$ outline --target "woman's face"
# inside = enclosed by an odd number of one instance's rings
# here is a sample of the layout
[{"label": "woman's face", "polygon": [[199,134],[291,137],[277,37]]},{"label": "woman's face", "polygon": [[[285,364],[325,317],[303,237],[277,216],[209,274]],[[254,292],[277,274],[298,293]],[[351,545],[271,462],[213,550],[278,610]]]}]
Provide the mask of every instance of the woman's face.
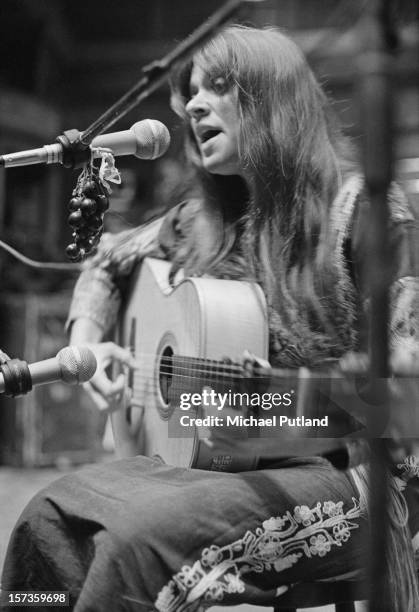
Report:
[{"label": "woman's face", "polygon": [[209,173],[227,175],[240,174],[238,151],[239,135],[239,119],[237,98],[233,89],[228,89],[223,78],[219,78],[212,82],[200,67],[194,66],[192,70],[190,81],[190,98],[186,106],[186,110],[190,117],[191,125],[202,159],[203,166]]}]

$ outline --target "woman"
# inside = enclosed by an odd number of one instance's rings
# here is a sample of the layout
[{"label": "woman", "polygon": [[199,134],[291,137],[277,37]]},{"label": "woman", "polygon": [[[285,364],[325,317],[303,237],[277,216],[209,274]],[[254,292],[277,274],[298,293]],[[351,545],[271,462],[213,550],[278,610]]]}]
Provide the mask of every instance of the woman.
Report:
[{"label": "woman", "polygon": [[[186,153],[196,175],[193,197],[146,227],[103,240],[99,254],[90,261],[78,282],[70,315],[73,343],[92,342],[99,360],[99,370],[88,386],[101,407],[106,407],[123,388],[123,379],[108,380],[104,368],[112,359],[134,366],[128,351],[103,340],[115,321],[126,281],[135,263],[147,254],[171,260],[173,280],[181,267],[186,275],[255,280],[263,287],[269,310],[271,364],[282,367],[315,366],[365,347],[365,318],[362,307],[366,299],[364,230],[369,206],[346,139],[340,134],[325,97],[298,48],[285,36],[274,30],[259,30],[236,26],[225,29],[180,70],[173,81],[173,107],[187,124]],[[366,514],[362,470],[338,471],[324,458],[289,459],[258,471],[232,474],[174,468],[140,456],[90,468],[63,478],[39,494],[24,511],[11,540],[3,578],[3,589],[68,589],[76,610],[189,610],[204,605],[271,601],[293,583],[355,574],[364,567]],[[394,295],[412,304],[417,286],[411,261],[405,256],[412,216],[400,192],[394,187],[390,197],[394,259]],[[399,554],[392,560],[397,586],[388,590],[396,611],[417,610],[417,593],[405,524],[399,526],[391,538]],[[394,321],[398,334],[395,345],[401,346],[409,334]]]}]

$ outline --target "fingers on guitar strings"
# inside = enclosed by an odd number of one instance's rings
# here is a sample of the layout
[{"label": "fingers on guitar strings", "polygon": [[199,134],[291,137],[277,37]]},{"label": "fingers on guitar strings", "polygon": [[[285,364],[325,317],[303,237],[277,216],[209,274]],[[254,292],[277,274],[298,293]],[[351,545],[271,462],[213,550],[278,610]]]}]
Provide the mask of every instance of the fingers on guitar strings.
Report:
[{"label": "fingers on guitar strings", "polygon": [[269,375],[272,369],[270,363],[266,360],[260,357],[255,355],[249,351],[245,350],[242,355],[241,362],[245,376],[252,377],[260,375]]}]

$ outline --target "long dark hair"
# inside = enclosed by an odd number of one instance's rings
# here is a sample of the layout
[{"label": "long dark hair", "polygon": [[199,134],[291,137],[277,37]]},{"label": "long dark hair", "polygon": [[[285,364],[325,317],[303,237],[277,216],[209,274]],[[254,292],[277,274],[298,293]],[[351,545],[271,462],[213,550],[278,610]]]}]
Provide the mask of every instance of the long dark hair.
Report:
[{"label": "long dark hair", "polygon": [[[328,100],[298,47],[286,36],[277,30],[231,26],[220,33],[193,57],[193,61],[181,68],[172,83],[172,107],[186,122],[186,155],[195,168],[208,221],[207,232],[214,234],[206,249],[192,239],[182,262],[189,272],[236,276],[227,264],[240,275],[251,276],[263,286],[270,307],[289,334],[283,334],[284,344],[294,344],[295,365],[352,349],[351,323],[344,320],[348,310],[340,312],[340,305],[351,297],[342,293],[335,261],[330,220],[331,205],[346,175],[354,170],[351,147],[339,129]],[[226,177],[208,174],[203,168],[185,107],[189,98],[189,82],[193,65],[197,65],[213,80],[221,76],[237,95],[240,126],[239,159],[246,181],[237,176]]]}]

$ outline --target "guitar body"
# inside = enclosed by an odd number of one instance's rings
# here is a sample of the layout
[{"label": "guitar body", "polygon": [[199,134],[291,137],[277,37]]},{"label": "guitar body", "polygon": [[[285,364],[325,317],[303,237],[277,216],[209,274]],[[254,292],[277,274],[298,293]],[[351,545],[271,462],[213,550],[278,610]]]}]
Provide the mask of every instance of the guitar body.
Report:
[{"label": "guitar body", "polygon": [[198,380],[194,375],[195,370],[188,371],[185,365],[178,365],[174,360],[179,355],[208,360],[220,360],[226,357],[238,360],[245,350],[267,360],[268,354],[268,335],[266,307],[263,293],[258,285],[245,282],[199,278],[187,278],[172,288],[168,282],[170,263],[148,257],[140,266],[134,278],[120,325],[119,343],[123,346],[130,346],[139,366],[137,371],[127,375],[128,387],[123,406],[111,415],[117,453],[121,456],[132,456],[139,454],[161,457],[166,464],[233,471],[252,468],[257,458],[251,455],[244,462],[242,457],[236,466],[235,457],[213,455],[207,445],[199,438],[195,427],[188,427],[186,431],[179,431],[179,402],[174,400],[170,388],[175,377],[182,381],[182,390],[200,392],[205,384],[205,375]]}]

